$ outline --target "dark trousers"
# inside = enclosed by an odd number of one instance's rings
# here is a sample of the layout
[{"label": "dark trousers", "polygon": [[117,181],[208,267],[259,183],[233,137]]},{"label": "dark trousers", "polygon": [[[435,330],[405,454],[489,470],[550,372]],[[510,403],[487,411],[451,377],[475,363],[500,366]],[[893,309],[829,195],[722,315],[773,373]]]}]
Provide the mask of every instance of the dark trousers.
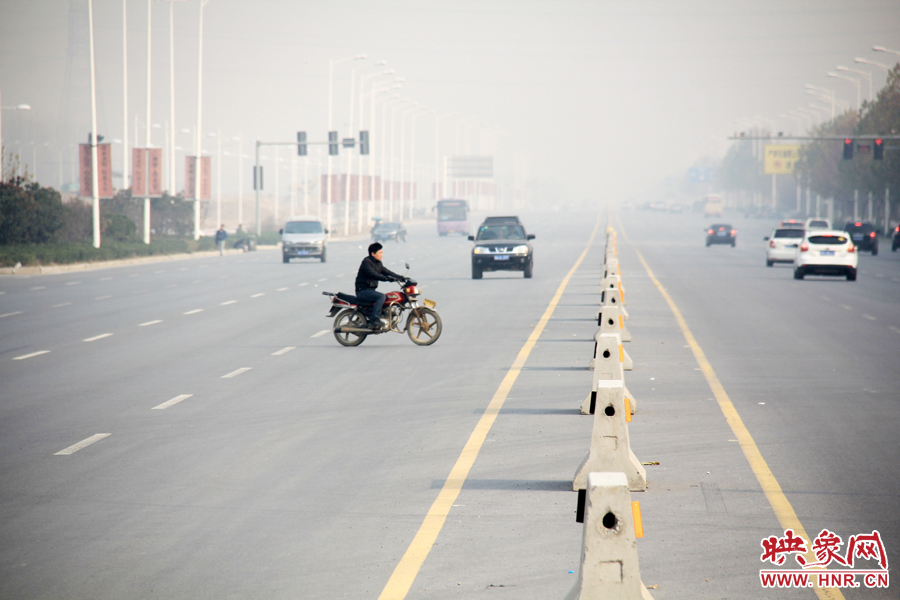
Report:
[{"label": "dark trousers", "polygon": [[369,303],[374,303],[368,315],[368,320],[371,322],[377,322],[380,317],[384,303],[386,298],[385,294],[379,292],[375,290],[369,289],[367,290],[362,290],[357,292],[356,295],[360,300]]}]

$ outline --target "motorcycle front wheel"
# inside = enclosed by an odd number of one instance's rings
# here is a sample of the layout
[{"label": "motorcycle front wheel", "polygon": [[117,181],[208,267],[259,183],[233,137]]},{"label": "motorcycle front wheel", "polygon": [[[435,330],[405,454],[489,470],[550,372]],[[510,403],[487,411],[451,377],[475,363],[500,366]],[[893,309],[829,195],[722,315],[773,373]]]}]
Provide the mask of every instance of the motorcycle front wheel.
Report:
[{"label": "motorcycle front wheel", "polygon": [[407,321],[407,333],[412,342],[418,345],[423,346],[429,345],[437,341],[442,331],[442,322],[437,312],[429,308],[417,308],[418,316],[415,311],[411,312]]},{"label": "motorcycle front wheel", "polygon": [[343,333],[338,330],[344,326],[358,327],[362,328],[366,327],[367,321],[365,317],[360,311],[353,309],[346,309],[338,314],[335,319],[334,328],[333,332],[336,339],[342,346],[359,346],[366,338],[368,334],[352,333]]}]

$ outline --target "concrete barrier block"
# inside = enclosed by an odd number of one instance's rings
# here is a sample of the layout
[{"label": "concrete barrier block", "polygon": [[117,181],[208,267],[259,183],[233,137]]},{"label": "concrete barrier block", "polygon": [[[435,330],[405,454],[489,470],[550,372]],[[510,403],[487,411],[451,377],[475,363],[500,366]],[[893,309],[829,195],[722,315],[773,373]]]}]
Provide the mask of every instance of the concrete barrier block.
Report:
[{"label": "concrete barrier block", "polygon": [[595,398],[595,409],[590,448],[586,456],[577,470],[572,484],[575,491],[586,489],[588,473],[598,471],[612,471],[625,473],[630,491],[645,491],[647,486],[646,471],[631,450],[626,416],[624,382],[620,380],[598,382]]},{"label": "concrete barrier block", "polygon": [[624,349],[625,348],[620,346],[623,357],[623,370],[628,371],[633,370],[633,362],[631,358],[628,354]]},{"label": "concrete barrier block", "polygon": [[625,326],[625,319],[620,306],[603,306],[598,314],[598,325],[600,329],[595,334],[595,340],[597,335],[604,333],[614,333],[619,335],[623,342],[632,340],[632,336]]},{"label": "concrete barrier block", "polygon": [[649,592],[641,581],[636,539],[643,536],[639,504],[631,500],[625,475],[620,472],[592,472],[588,475],[584,494],[579,493],[579,510],[583,505],[583,527],[582,550],[577,581],[564,599],[573,600],[653,600]]}]

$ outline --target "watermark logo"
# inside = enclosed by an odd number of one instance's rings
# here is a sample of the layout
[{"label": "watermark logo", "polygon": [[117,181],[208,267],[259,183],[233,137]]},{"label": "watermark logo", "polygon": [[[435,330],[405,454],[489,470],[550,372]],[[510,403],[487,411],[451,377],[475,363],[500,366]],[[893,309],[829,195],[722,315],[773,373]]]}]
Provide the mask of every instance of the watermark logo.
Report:
[{"label": "watermark logo", "polygon": [[770,563],[777,566],[790,566],[786,559],[792,555],[801,569],[760,569],[761,585],[766,588],[808,587],[835,588],[885,588],[889,587],[888,557],[879,532],[875,530],[870,533],[851,535],[846,544],[840,536],[826,529],[822,530],[811,544],[791,529],[786,529],[783,537],[771,536],[760,541],[763,551],[760,558],[763,563]]}]

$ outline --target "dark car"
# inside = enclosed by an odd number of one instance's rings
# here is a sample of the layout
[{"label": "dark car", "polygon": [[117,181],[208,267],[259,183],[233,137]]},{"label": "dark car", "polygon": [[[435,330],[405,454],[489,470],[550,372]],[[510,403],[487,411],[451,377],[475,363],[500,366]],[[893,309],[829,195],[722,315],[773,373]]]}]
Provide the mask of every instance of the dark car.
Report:
[{"label": "dark car", "polygon": [[876,229],[871,223],[865,222],[848,222],[843,230],[850,234],[851,239],[856,246],[858,250],[871,252],[874,257],[878,254],[878,241]]},{"label": "dark car", "polygon": [[504,270],[523,271],[524,278],[531,278],[533,271],[533,248],[529,241],[536,237],[532,234],[527,234],[523,226],[519,222],[508,221],[501,223],[492,223],[488,217],[479,227],[475,236],[468,236],[468,240],[476,242],[472,252],[472,279],[481,279],[483,272]]},{"label": "dark car", "polygon": [[394,222],[382,222],[374,226],[371,233],[373,241],[380,242],[391,240],[398,242],[402,241],[406,243],[407,232],[402,223]]},{"label": "dark car", "polygon": [[713,224],[706,230],[707,234],[706,245],[707,247],[713,244],[728,244],[735,248],[737,230],[733,229],[730,224]]},{"label": "dark car", "polygon": [[515,224],[522,224],[518,216],[495,216],[493,217],[486,217],[482,225],[492,225]]},{"label": "dark car", "polygon": [[892,252],[897,250],[897,248],[900,248],[900,223],[894,230],[892,241]]}]

